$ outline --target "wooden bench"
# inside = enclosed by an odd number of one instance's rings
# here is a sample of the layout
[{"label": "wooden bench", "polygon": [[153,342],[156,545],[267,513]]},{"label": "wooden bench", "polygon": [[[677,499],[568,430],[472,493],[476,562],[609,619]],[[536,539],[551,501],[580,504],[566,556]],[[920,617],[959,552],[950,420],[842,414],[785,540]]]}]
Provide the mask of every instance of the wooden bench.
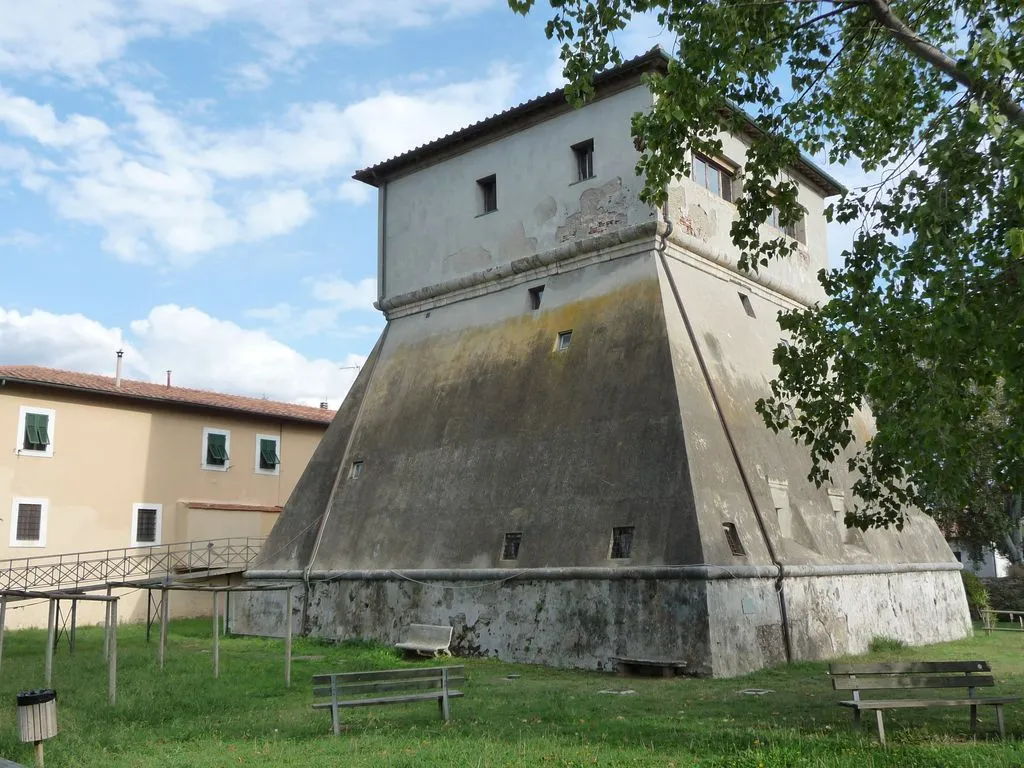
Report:
[{"label": "wooden bench", "polygon": [[[886,744],[882,710],[932,707],[967,706],[971,708],[971,733],[977,734],[977,707],[986,705],[995,707],[1000,736],[1005,737],[1003,705],[1020,701],[1020,696],[980,697],[975,695],[976,688],[994,686],[994,678],[988,674],[976,674],[992,672],[987,661],[938,661],[926,662],[859,664],[836,663],[829,666],[834,690],[852,691],[853,700],[838,702],[840,706],[853,708],[854,725],[860,727],[862,710],[875,710],[880,744]],[[967,696],[940,698],[861,699],[861,692],[871,690],[900,690],[937,689],[967,689]]]},{"label": "wooden bench", "polygon": [[450,720],[450,699],[464,696],[463,692],[450,688],[452,684],[462,683],[465,679],[463,666],[400,669],[366,672],[339,673],[316,675],[312,677],[314,702],[311,706],[315,709],[330,709],[334,735],[340,735],[340,721],[339,712],[341,708],[380,705],[407,702],[437,700],[442,720]]},{"label": "wooden bench", "polygon": [[420,655],[437,657],[441,653],[451,656],[449,648],[453,632],[453,627],[418,624],[410,624],[402,641],[396,644],[397,648],[409,651],[413,651]]}]

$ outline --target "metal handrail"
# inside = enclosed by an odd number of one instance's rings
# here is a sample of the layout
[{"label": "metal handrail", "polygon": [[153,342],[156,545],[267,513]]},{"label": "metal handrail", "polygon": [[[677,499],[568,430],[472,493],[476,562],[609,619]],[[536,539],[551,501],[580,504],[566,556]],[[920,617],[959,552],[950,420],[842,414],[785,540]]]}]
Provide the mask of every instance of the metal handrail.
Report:
[{"label": "metal handrail", "polygon": [[252,564],[262,549],[265,538],[245,537],[180,542],[161,545],[87,551],[11,559],[0,562],[0,591],[13,590],[67,589],[127,580],[166,577],[183,573],[221,569],[245,568]]}]

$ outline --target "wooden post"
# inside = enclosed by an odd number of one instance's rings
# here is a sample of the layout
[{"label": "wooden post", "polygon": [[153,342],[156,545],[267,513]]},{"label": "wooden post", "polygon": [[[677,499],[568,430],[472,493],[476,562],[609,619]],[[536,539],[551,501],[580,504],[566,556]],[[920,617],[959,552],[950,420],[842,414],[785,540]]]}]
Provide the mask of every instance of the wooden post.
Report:
[{"label": "wooden post", "polygon": [[212,618],[213,642],[212,657],[213,655],[213,671],[215,679],[219,677],[219,633],[218,601],[219,595],[218,591],[214,590],[213,593]]},{"label": "wooden post", "polygon": [[44,678],[46,686],[49,687],[52,682],[52,676],[54,641],[56,600],[49,597],[48,625],[46,654],[45,657],[45,671]]},{"label": "wooden post", "polygon": [[292,648],[292,590],[290,587],[286,590],[285,619],[286,626],[285,631],[285,678],[286,688],[290,688],[291,682]]},{"label": "wooden post", "polygon": [[77,606],[78,602],[77,598],[72,598],[71,617],[71,626],[69,636],[69,654],[73,655],[75,647],[77,616]]},{"label": "wooden post", "polygon": [[7,595],[5,594],[0,597],[0,667],[2,667],[3,645],[7,604]]},{"label": "wooden post", "polygon": [[[111,601],[107,600],[105,604],[104,631],[104,657],[105,659],[109,658],[109,649],[110,617],[110,611]],[[107,597],[110,597],[112,592],[112,587],[108,585],[106,592]]]},{"label": "wooden post", "polygon": [[168,590],[162,587],[161,594],[160,639],[158,653],[159,668],[162,670],[164,667],[166,642],[167,638],[168,622]]},{"label": "wooden post", "polygon": [[111,618],[111,625],[109,645],[108,668],[108,696],[110,706],[115,706],[116,702],[117,664],[117,626],[118,622],[117,607],[117,599],[113,601],[108,601],[109,609],[109,614]]},{"label": "wooden post", "polygon": [[44,768],[44,743],[42,740],[34,741],[36,760],[37,768]]}]

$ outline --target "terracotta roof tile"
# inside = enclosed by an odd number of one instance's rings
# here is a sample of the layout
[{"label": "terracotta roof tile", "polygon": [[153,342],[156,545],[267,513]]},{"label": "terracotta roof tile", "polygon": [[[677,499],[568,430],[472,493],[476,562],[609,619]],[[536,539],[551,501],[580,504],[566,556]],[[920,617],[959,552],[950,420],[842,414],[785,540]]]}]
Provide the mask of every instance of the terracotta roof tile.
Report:
[{"label": "terracotta roof tile", "polygon": [[131,380],[122,378],[120,387],[112,377],[34,366],[0,366],[0,379],[17,382],[72,389],[98,394],[135,400],[157,401],[172,404],[210,408],[289,420],[323,424],[330,424],[336,411],[269,400]]}]

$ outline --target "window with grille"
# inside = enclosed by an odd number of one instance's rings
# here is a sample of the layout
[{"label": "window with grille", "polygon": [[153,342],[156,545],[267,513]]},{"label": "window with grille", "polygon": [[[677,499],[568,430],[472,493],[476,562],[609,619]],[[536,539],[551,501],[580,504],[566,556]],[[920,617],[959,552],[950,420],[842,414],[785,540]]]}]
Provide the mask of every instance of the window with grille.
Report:
[{"label": "window with grille", "polygon": [[634,526],[627,527],[617,527],[613,528],[613,533],[611,551],[611,559],[627,559],[631,557],[632,546],[634,535]]},{"label": "window with grille", "polygon": [[29,542],[34,543],[41,540],[43,508],[42,503],[20,503],[17,508],[16,531],[16,542]]},{"label": "window with grille", "polygon": [[523,534],[520,532],[513,532],[504,534],[502,553],[501,560],[517,560],[518,558]]},{"label": "window with grille", "polygon": [[568,350],[571,346],[573,330],[569,330],[559,332],[556,341],[556,350],[560,352]]},{"label": "window with grille", "polygon": [[731,553],[735,556],[745,556],[746,554],[742,544],[735,523],[723,523],[723,528]]},{"label": "window with grille", "polygon": [[157,528],[158,510],[154,508],[141,508],[137,510],[136,521],[136,541],[140,543],[157,543]]},{"label": "window with grille", "polygon": [[691,178],[697,183],[715,195],[731,202],[733,198],[733,174],[721,164],[699,153],[694,153],[691,166]]},{"label": "window with grille", "polygon": [[594,142],[592,138],[572,146],[576,165],[576,182],[584,181],[594,177]]}]

